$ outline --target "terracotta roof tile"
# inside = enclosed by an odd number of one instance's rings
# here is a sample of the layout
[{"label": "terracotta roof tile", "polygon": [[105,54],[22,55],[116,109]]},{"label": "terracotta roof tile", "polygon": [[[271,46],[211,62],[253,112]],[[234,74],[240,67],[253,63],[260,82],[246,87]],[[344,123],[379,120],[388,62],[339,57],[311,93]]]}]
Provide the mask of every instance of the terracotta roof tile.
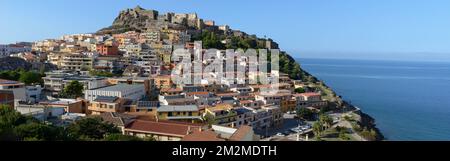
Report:
[{"label": "terracotta roof tile", "polygon": [[146,133],[161,134],[166,135],[183,137],[189,133],[189,132],[198,131],[201,129],[201,126],[190,124],[181,123],[175,122],[160,122],[152,121],[136,120],[128,125],[125,130],[136,131]]},{"label": "terracotta roof tile", "polygon": [[209,130],[205,130],[207,131],[196,131],[190,134],[185,136],[182,140],[183,141],[226,141],[223,139],[219,138],[219,135],[213,131]]}]

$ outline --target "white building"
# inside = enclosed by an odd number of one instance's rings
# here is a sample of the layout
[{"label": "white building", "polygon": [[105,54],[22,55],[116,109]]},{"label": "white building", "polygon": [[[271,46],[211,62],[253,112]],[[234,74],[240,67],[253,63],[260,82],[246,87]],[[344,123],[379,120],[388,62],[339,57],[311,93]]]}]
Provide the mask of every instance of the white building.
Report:
[{"label": "white building", "polygon": [[91,90],[86,90],[85,93],[85,99],[91,101],[95,100],[98,96],[112,96],[130,99],[134,100],[138,100],[144,97],[145,95],[145,88],[143,84],[135,85],[123,84],[119,84],[117,85],[112,86]]},{"label": "white building", "polygon": [[12,54],[15,54],[25,52],[31,52],[31,48],[30,46],[26,46],[17,44],[11,44],[9,45],[0,45],[0,58],[2,57],[6,57]]}]

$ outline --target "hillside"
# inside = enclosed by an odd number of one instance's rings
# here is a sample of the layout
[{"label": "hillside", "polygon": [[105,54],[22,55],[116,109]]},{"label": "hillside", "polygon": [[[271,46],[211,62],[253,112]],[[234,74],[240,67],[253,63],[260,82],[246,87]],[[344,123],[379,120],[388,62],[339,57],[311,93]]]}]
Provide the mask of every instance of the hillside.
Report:
[{"label": "hillside", "polygon": [[11,70],[19,69],[30,70],[32,67],[32,65],[24,60],[20,58],[12,57],[3,57],[5,58],[0,58],[0,71]]},{"label": "hillside", "polygon": [[[147,10],[137,6],[136,8],[123,10],[119,14],[115,19],[111,26],[102,29],[97,32],[99,34],[112,34],[123,33],[129,31],[144,32],[153,29],[161,29],[166,27],[171,28],[180,28],[188,30],[192,37],[192,41],[201,40],[204,48],[229,49],[235,49],[240,48],[245,49],[252,48],[256,49],[265,48],[271,48],[278,49],[278,44],[271,39],[265,38],[260,38],[254,35],[250,35],[242,31],[230,29],[228,32],[225,32],[218,30],[218,26],[207,26],[202,23],[203,19],[198,18],[196,13],[182,14],[168,13],[160,15],[158,11],[154,10]],[[301,69],[300,65],[295,60],[292,56],[285,52],[281,52],[280,63],[280,71],[287,74],[293,79],[300,79],[309,82],[315,82],[318,80],[308,73]]]}]

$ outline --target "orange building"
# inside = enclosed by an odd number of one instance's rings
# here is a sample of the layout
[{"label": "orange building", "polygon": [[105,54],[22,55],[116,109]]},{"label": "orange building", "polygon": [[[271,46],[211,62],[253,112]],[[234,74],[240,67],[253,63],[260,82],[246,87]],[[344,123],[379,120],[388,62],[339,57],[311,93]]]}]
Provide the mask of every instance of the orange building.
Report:
[{"label": "orange building", "polygon": [[117,55],[119,54],[119,50],[117,45],[109,45],[101,44],[97,44],[96,47],[97,52],[102,55]]},{"label": "orange building", "polygon": [[9,106],[10,108],[14,108],[14,96],[13,91],[5,90],[0,90],[0,105],[4,104]]}]

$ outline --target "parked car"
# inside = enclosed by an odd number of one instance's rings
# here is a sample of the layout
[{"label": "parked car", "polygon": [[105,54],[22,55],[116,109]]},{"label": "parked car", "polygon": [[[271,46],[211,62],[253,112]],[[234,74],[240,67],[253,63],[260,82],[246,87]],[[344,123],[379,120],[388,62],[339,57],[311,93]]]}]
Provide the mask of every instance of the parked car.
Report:
[{"label": "parked car", "polygon": [[286,135],[282,133],[278,133],[275,135],[280,136],[284,136]]}]

